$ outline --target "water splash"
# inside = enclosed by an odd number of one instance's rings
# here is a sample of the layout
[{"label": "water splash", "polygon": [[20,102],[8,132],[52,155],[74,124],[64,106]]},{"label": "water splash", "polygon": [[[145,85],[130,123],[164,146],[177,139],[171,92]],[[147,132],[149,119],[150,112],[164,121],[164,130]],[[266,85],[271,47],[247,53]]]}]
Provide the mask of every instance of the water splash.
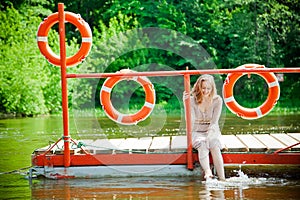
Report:
[{"label": "water splash", "polygon": [[242,171],[242,165],[239,165],[239,170],[234,170],[235,173],[237,173],[237,176],[228,178],[224,181],[220,181],[216,179],[208,179],[202,183],[206,184],[205,185],[206,189],[211,190],[224,190],[236,188],[241,190],[249,188],[251,186],[273,185],[285,185],[287,182],[287,180],[275,178],[269,178],[257,177],[259,178],[254,177],[252,178],[250,177]]}]

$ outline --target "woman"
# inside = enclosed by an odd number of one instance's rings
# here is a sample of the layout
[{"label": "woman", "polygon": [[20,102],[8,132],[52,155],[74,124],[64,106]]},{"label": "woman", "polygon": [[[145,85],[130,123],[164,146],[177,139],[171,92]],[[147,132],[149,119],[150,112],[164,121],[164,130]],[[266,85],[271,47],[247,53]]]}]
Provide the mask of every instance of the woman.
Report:
[{"label": "woman", "polygon": [[[211,152],[212,157],[214,166],[216,169],[219,180],[225,180],[224,168],[223,159],[221,153],[222,146],[220,139],[221,134],[218,122],[221,114],[222,106],[222,98],[217,94],[215,82],[213,76],[209,75],[201,75],[198,79],[194,85],[191,92],[192,95],[191,100],[191,109],[192,131],[193,148],[197,149],[199,158],[200,164],[204,172],[204,178],[207,179],[213,177],[209,162],[209,152]],[[184,93],[184,101],[190,94]]]}]

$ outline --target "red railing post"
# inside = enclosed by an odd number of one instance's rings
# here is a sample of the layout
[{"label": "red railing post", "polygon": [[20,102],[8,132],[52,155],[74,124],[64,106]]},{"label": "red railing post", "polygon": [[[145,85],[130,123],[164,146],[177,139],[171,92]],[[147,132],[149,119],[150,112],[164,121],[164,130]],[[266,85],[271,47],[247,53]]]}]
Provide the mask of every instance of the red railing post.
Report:
[{"label": "red railing post", "polygon": [[59,24],[59,30],[60,50],[61,74],[62,99],[63,124],[63,130],[64,150],[64,166],[69,168],[70,164],[70,143],[69,126],[68,105],[68,98],[67,85],[66,56],[65,35],[65,21],[64,4],[59,2],[58,6]]},{"label": "red railing post", "polygon": [[[192,128],[190,105],[190,100],[189,96],[186,100],[185,98],[185,113],[186,125],[187,143],[187,168],[191,170],[194,168],[193,163],[193,154],[192,139],[191,126]],[[184,84],[185,92],[189,94],[190,94],[190,76],[189,74],[185,74],[184,77]]]}]

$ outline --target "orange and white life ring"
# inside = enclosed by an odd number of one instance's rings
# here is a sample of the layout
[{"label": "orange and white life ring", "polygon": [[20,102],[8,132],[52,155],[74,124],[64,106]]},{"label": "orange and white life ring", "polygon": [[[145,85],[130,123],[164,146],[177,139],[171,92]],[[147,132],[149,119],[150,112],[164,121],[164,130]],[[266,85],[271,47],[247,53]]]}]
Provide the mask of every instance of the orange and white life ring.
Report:
[{"label": "orange and white life ring", "polygon": [[[103,84],[103,85],[100,92],[100,98],[101,104],[105,112],[109,118],[118,123],[125,125],[133,125],[138,123],[139,122],[144,120],[150,115],[154,108],[155,104],[155,92],[154,88],[152,84],[148,78],[144,76],[132,77],[126,77],[116,76],[118,77],[113,77],[107,78]],[[143,88],[145,92],[145,103],[141,109],[137,112],[133,114],[128,114],[128,115],[118,112],[114,107],[111,102],[111,94],[112,88],[119,82],[123,80],[131,80],[135,81],[140,84]],[[129,73],[133,71],[130,70],[125,70],[125,73]],[[123,69],[120,73],[124,73]]]},{"label": "orange and white life ring", "polygon": [[[268,91],[268,96],[265,102],[260,106],[256,108],[247,108],[243,107],[237,103],[233,95],[233,89],[235,84],[238,79],[244,75],[249,74],[248,72],[243,73],[229,73],[223,85],[223,96],[225,104],[232,113],[236,114],[242,118],[247,119],[257,119],[264,116],[270,112],[273,108],[279,98],[280,94],[280,89],[278,81],[274,73],[253,73],[262,77],[267,82],[269,90]],[[237,67],[247,69],[251,68],[263,68],[266,66],[255,64],[247,64]]]},{"label": "orange and white life ring", "polygon": [[[65,20],[76,26],[80,32],[82,39],[82,43],[80,48],[78,52],[72,56],[66,58],[66,66],[73,66],[78,64],[82,62],[88,54],[91,48],[92,44],[92,33],[90,28],[88,24],[82,19],[80,15],[69,12],[65,12]],[[56,66],[60,66],[60,57],[53,52],[49,46],[48,41],[48,34],[51,28],[54,24],[58,23],[59,19],[58,12],[57,12],[48,16],[44,21],[40,23],[37,34],[37,40],[38,46],[41,52],[46,58],[49,62]]]}]

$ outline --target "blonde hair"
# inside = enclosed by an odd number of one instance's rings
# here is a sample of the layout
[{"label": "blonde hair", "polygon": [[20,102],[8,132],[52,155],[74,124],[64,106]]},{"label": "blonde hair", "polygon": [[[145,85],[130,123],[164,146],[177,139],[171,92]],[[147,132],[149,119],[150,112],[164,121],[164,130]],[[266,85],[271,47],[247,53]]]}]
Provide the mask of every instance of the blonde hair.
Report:
[{"label": "blonde hair", "polygon": [[217,95],[217,91],[215,83],[214,78],[212,75],[204,74],[199,77],[193,87],[191,93],[194,97],[196,101],[198,104],[202,103],[203,99],[202,91],[201,90],[202,84],[205,80],[206,81],[210,84],[211,88],[212,89],[210,95],[209,93],[209,98],[212,103],[213,98]]}]

